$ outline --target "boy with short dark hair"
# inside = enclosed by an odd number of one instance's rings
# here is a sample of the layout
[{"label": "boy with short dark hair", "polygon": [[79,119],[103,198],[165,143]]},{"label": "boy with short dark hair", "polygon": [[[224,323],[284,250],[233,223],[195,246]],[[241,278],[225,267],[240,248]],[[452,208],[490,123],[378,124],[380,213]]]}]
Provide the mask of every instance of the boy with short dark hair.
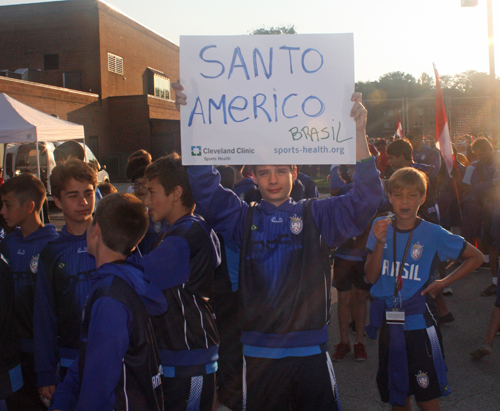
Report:
[{"label": "boy with short dark hair", "polygon": [[[168,224],[164,221],[153,222],[150,216],[149,227],[146,234],[139,244],[138,248],[143,256],[147,254],[152,250],[153,250],[168,227]],[[133,187],[133,194],[143,202],[146,200],[148,193],[147,184],[147,180],[145,177],[146,166],[141,166],[134,171],[131,178],[131,187]]]},{"label": "boy with short dark hair", "polygon": [[158,343],[164,375],[163,390],[166,410],[212,410],[215,405],[215,372],[217,368],[219,336],[216,328],[213,308],[214,288],[214,271],[220,262],[220,247],[216,235],[200,217],[193,215],[195,205],[190,186],[188,176],[179,156],[175,153],[156,160],[146,170],[145,176],[147,180],[149,193],[145,202],[153,222],[167,221],[169,227],[159,245],[139,261],[153,282],[164,293],[169,305],[169,310],[165,315],[152,319]]},{"label": "boy with short dark hair", "polygon": [[36,389],[36,376],[34,368],[33,315],[34,296],[39,256],[41,251],[49,241],[57,236],[56,228],[51,224],[44,226],[40,218],[40,211],[45,198],[45,187],[39,179],[30,174],[23,174],[6,181],[0,188],[0,193],[3,205],[0,211],[9,227],[16,227],[15,231],[7,236],[2,243],[1,251],[9,263],[14,281],[15,290],[14,295],[14,303],[15,325],[20,341],[22,356],[21,362],[23,370],[24,387],[12,396],[19,399],[19,408],[25,410],[37,410],[43,408]]},{"label": "boy with short dark hair", "polygon": [[[389,180],[389,199],[396,215],[394,220],[385,217],[375,220],[367,245],[369,253],[365,266],[366,280],[372,284],[371,294],[375,299],[370,308],[371,325],[367,327],[368,335],[376,339],[376,329],[381,327],[379,339],[379,367],[377,382],[382,401],[391,403],[393,410],[411,409],[409,399],[413,394],[421,410],[439,410],[439,397],[450,393],[437,325],[426,304],[425,295],[436,293],[453,282],[465,276],[482,264],[484,258],[480,252],[461,237],[452,234],[440,227],[417,217],[418,208],[424,203],[427,187],[427,177],[421,172],[408,166],[395,172]],[[465,260],[454,272],[442,279],[434,281],[432,275],[440,261],[460,259]]]},{"label": "boy with short dark hair", "polygon": [[65,222],[57,238],[52,239],[42,251],[36,283],[34,315],[35,367],[38,377],[37,387],[40,394],[50,400],[55,388],[64,377],[69,367],[77,356],[78,352],[80,332],[81,314],[90,289],[90,277],[96,267],[94,257],[87,252],[86,232],[92,221],[92,214],[94,210],[94,199],[97,177],[94,169],[88,164],[75,158],[53,168],[50,179],[54,201],[57,207],[62,210]]},{"label": "boy with short dark hair", "polygon": [[132,195],[115,193],[104,197],[99,203],[94,219],[87,232],[88,252],[95,257],[97,270],[91,277],[91,289],[84,308],[78,356],[69,369],[66,377],[54,394],[53,410],[100,410],[104,411],[147,410],[162,410],[161,376],[162,372],[155,337],[149,316],[161,315],[167,310],[167,304],[161,292],[149,282],[141,268],[125,261],[147,231],[148,222],[147,210],[143,203]]}]

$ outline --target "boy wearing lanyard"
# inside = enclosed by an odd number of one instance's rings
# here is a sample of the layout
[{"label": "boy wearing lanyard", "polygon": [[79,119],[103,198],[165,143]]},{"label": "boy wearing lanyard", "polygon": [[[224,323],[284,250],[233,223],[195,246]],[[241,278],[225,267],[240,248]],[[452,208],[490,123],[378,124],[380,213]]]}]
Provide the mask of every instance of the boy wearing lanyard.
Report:
[{"label": "boy wearing lanyard", "polygon": [[[484,255],[461,237],[450,233],[439,226],[420,219],[417,215],[418,209],[425,202],[428,183],[425,174],[408,166],[395,172],[389,180],[389,199],[394,208],[395,219],[384,217],[375,221],[367,243],[369,254],[365,265],[366,281],[372,284],[371,293],[375,299],[370,309],[371,324],[367,327],[368,336],[376,339],[376,329],[381,328],[379,339],[379,367],[377,382],[382,401],[391,403],[393,410],[411,410],[410,395],[414,395],[421,410],[440,410],[438,397],[450,394],[441,344],[441,339],[434,320],[426,304],[426,294],[433,295],[456,280],[470,273],[482,264]],[[454,272],[442,279],[434,281],[432,275],[440,262],[449,259],[456,260],[461,257],[464,261]]]}]

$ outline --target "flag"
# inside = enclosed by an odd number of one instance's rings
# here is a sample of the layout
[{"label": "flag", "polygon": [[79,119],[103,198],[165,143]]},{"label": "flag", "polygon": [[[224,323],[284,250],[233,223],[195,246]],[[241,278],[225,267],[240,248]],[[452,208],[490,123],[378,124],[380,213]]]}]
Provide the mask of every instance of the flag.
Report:
[{"label": "flag", "polygon": [[433,64],[436,81],[436,146],[440,151],[444,160],[449,175],[451,176],[451,172],[454,167],[454,159],[448,125],[442,90],[439,75],[435,66]]},{"label": "flag", "polygon": [[401,121],[400,116],[400,114],[398,114],[398,121],[395,134],[394,135],[394,139],[400,139],[404,138],[404,135]]}]

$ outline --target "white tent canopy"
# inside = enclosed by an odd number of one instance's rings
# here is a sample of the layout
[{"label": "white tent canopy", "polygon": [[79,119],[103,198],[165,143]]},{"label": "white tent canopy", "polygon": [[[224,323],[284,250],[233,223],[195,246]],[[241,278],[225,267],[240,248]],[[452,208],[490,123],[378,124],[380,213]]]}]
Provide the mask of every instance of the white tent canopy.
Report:
[{"label": "white tent canopy", "polygon": [[32,142],[43,141],[58,141],[67,140],[84,139],[84,126],[59,119],[35,109],[16,100],[4,93],[0,93],[0,143]]}]

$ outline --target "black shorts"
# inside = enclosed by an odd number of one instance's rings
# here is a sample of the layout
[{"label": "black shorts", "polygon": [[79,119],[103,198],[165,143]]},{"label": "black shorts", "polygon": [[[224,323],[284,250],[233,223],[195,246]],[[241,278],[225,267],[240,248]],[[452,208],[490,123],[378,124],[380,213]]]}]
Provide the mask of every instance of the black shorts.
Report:
[{"label": "black shorts", "polygon": [[309,411],[328,410],[335,411],[339,409],[337,386],[331,360],[327,351],[319,354],[305,357],[289,357],[278,359],[268,359],[249,357],[245,356],[244,375],[243,409],[249,411],[287,411],[294,410]]},{"label": "black shorts", "polygon": [[164,400],[164,410],[185,411],[195,409],[201,411],[210,411],[215,409],[216,401],[216,392],[215,373],[190,377],[163,377],[162,381]]},{"label": "black shorts", "polygon": [[350,291],[353,284],[356,289],[363,290],[369,290],[372,286],[364,281],[364,276],[365,274],[364,269],[365,261],[354,261],[345,259],[341,257],[335,256],[334,261],[334,275],[335,287],[338,292],[345,292]]},{"label": "black shorts", "polygon": [[[409,386],[409,395],[414,395],[417,402],[423,402],[432,400],[440,397],[444,395],[440,387],[432,353],[432,348],[428,333],[426,329],[405,331],[406,344],[408,360]],[[379,338],[379,369],[377,375],[377,384],[382,401],[387,403],[390,402],[390,397],[388,383],[389,344],[390,338],[389,327],[384,321]],[[442,347],[440,332],[436,330],[440,345]]]}]

